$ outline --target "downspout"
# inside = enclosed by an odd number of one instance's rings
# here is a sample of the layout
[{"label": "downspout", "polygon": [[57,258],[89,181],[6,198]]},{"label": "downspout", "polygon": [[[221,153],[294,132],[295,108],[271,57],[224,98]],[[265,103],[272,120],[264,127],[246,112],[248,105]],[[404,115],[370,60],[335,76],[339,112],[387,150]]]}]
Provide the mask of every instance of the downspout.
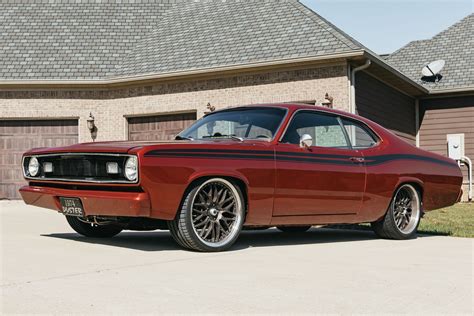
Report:
[{"label": "downspout", "polygon": [[465,156],[464,156],[459,160],[467,164],[468,168],[468,201],[472,201],[473,197],[473,184],[472,175],[473,171],[472,169],[473,167],[471,159]]},{"label": "downspout", "polygon": [[371,60],[367,59],[364,65],[362,65],[351,70],[350,83],[350,113],[355,114],[356,114],[356,97],[355,92],[356,94],[355,85],[355,76],[357,72],[366,69],[371,65]]},{"label": "downspout", "polygon": [[416,147],[420,147],[420,137],[419,133],[420,125],[419,104],[419,100],[418,97],[415,101],[415,123],[416,141]]}]

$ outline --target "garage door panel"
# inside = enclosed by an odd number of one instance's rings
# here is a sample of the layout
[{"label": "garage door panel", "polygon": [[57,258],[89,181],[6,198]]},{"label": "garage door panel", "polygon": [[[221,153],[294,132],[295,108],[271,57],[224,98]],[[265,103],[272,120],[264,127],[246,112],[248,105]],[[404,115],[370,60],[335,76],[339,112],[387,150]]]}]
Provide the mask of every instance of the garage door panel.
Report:
[{"label": "garage door panel", "polygon": [[171,140],[180,132],[191,125],[196,119],[196,113],[182,113],[178,114],[171,114],[128,118],[129,128],[129,139],[136,141]]},{"label": "garage door panel", "polygon": [[40,147],[52,147],[72,145],[78,142],[78,120],[10,120],[0,121],[0,198],[19,198],[18,190],[20,186],[26,183],[23,179],[21,167],[21,161],[23,153],[31,148]]}]

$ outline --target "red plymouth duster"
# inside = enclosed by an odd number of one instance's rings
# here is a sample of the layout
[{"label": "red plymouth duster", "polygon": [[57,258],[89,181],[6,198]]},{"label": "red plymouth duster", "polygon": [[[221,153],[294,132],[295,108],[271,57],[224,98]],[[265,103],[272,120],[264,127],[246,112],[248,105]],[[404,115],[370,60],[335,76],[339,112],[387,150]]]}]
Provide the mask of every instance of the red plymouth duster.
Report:
[{"label": "red plymouth duster", "polygon": [[178,244],[185,248],[201,251],[219,251],[227,249],[236,241],[243,227],[276,227],[284,232],[303,232],[316,224],[353,223],[370,223],[376,234],[382,238],[405,239],[414,237],[424,212],[452,205],[459,200],[461,193],[462,173],[454,160],[416,148],[377,124],[359,116],[321,107],[293,104],[272,104],[237,107],[210,113],[168,142],[108,142],[80,144],[66,147],[33,149],[24,154],[22,165],[28,185],[19,189],[25,203],[54,210],[64,214],[71,227],[78,233],[88,237],[111,237],[124,230],[145,230],[168,229]]}]

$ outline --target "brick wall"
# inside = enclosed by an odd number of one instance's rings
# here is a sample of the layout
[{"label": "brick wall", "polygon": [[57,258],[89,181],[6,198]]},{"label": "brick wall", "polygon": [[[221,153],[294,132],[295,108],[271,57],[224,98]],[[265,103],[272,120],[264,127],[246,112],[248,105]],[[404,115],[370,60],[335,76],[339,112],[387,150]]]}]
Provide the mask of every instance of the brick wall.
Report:
[{"label": "brick wall", "polygon": [[202,116],[208,102],[217,108],[258,103],[268,103],[305,100],[316,100],[319,104],[327,91],[334,99],[335,109],[349,110],[349,102],[347,69],[345,64],[341,64],[300,70],[280,71],[195,81],[164,83],[134,87],[125,89],[74,91],[63,90],[45,91],[0,91],[0,119],[9,118],[13,119],[64,118],[79,118],[79,142],[91,141],[90,134],[85,123],[90,111],[93,113],[98,131],[97,140],[122,140],[127,138],[127,125],[126,116],[134,116],[144,114],[187,111],[197,110],[198,118]]}]

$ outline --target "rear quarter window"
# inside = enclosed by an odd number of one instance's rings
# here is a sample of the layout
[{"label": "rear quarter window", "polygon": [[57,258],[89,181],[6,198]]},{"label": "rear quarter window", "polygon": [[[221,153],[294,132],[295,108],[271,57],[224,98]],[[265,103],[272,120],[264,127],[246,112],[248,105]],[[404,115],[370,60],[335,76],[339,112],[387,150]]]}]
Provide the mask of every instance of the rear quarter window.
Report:
[{"label": "rear quarter window", "polygon": [[352,148],[357,149],[364,149],[373,147],[377,144],[379,140],[373,132],[367,127],[363,124],[343,118],[341,118],[344,128],[345,128],[352,146]]}]

